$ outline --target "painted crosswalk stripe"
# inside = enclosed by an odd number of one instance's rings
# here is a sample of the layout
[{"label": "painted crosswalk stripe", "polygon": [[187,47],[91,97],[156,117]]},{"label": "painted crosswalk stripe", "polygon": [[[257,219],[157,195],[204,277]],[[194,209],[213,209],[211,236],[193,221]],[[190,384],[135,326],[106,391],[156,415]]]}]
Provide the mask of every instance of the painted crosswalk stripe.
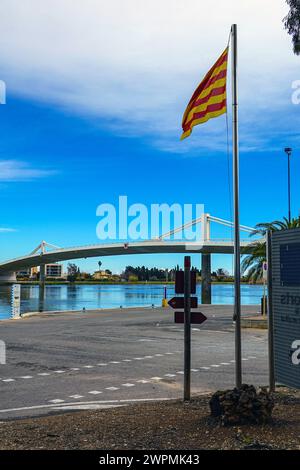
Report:
[{"label": "painted crosswalk stripe", "polygon": [[65,400],[59,399],[52,399],[54,400],[49,400],[49,402],[54,403],[61,403],[65,402]]},{"label": "painted crosswalk stripe", "polygon": [[151,377],[151,380],[160,380],[163,378],[159,377]]},{"label": "painted crosswalk stripe", "polygon": [[96,367],[92,365],[87,365],[83,366],[83,367],[88,369]]},{"label": "painted crosswalk stripe", "polygon": [[130,359],[124,359],[123,362],[132,362],[132,360]]},{"label": "painted crosswalk stripe", "polygon": [[84,396],[80,395],[72,395],[68,397],[70,398],[77,399],[84,398]]},{"label": "painted crosswalk stripe", "polygon": [[150,381],[149,380],[145,380],[141,379],[142,380],[137,380],[137,383],[142,383],[143,384],[150,383]]},{"label": "painted crosswalk stripe", "polygon": [[111,364],[118,364],[121,362],[117,361],[110,361]]},{"label": "painted crosswalk stripe", "polygon": [[102,393],[102,391],[94,390],[87,393],[94,395],[97,395]]},{"label": "painted crosswalk stripe", "polygon": [[30,379],[34,377],[30,376],[22,376],[19,378],[26,379]]},{"label": "painted crosswalk stripe", "polygon": [[60,374],[66,372],[63,370],[58,370],[54,371],[55,373]]},{"label": "painted crosswalk stripe", "polygon": [[209,367],[212,367],[216,368],[220,367],[220,365],[214,364]]},{"label": "painted crosswalk stripe", "polygon": [[177,375],[175,374],[165,374],[166,377],[174,377]]},{"label": "painted crosswalk stripe", "polygon": [[223,362],[220,364],[225,365],[229,365],[231,364],[227,362]]},{"label": "painted crosswalk stripe", "polygon": [[76,367],[72,368],[69,369],[72,371],[77,371],[81,369],[77,367]]},{"label": "painted crosswalk stripe", "polygon": [[39,373],[36,375],[43,376],[48,376],[51,374],[49,373]]},{"label": "painted crosswalk stripe", "polygon": [[136,385],[132,383],[125,383],[123,384],[122,385],[122,386],[127,387],[133,387]]},{"label": "painted crosswalk stripe", "polygon": [[115,391],[120,389],[116,387],[107,387],[106,390]]},{"label": "painted crosswalk stripe", "polygon": [[191,369],[192,372],[198,372],[200,370],[198,369]]},{"label": "painted crosswalk stripe", "polygon": [[101,366],[107,366],[107,363],[99,363],[96,365]]},{"label": "painted crosswalk stripe", "polygon": [[203,366],[201,367],[200,368],[200,369],[207,370],[211,369],[210,368],[210,367]]},{"label": "painted crosswalk stripe", "polygon": [[2,379],[3,382],[11,382],[16,380],[14,379],[8,378],[10,379]]},{"label": "painted crosswalk stripe", "polygon": [[184,371],[177,371],[176,374],[178,374],[183,375],[184,373]]}]

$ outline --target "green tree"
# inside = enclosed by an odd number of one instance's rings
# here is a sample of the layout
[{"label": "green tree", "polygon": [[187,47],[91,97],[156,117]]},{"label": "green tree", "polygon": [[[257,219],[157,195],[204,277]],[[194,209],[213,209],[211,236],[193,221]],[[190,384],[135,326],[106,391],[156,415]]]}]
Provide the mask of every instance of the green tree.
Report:
[{"label": "green tree", "polygon": [[300,55],[300,39],[299,35],[300,31],[300,0],[286,0],[286,2],[290,8],[289,12],[283,20],[286,31],[287,30],[288,34],[292,36],[292,40],[294,52],[296,55]]},{"label": "green tree", "polygon": [[265,236],[269,230],[273,232],[275,231],[291,229],[296,228],[300,228],[300,217],[291,219],[291,222],[285,216],[282,221],[278,220],[271,222],[260,223],[256,225],[255,229],[251,235],[260,235],[264,237],[264,239],[257,240],[251,244],[251,253],[245,256],[242,262],[241,270],[244,275],[246,272],[246,279],[255,282],[262,279],[263,273],[263,264],[266,260],[266,241]]},{"label": "green tree", "polygon": [[80,270],[78,266],[77,268],[77,265],[73,263],[68,263],[67,270],[67,280],[70,282],[74,282],[80,274]]}]

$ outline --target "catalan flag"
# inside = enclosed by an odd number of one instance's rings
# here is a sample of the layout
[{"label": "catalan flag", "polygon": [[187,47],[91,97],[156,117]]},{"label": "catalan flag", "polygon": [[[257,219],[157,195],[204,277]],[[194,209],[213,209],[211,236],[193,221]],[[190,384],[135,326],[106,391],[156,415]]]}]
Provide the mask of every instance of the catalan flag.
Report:
[{"label": "catalan flag", "polygon": [[183,133],[180,140],[182,140],[189,136],[192,132],[193,127],[197,125],[205,122],[212,118],[220,116],[226,112],[226,84],[227,74],[228,52],[228,46],[206,75],[195,91],[184,113],[182,123]]}]

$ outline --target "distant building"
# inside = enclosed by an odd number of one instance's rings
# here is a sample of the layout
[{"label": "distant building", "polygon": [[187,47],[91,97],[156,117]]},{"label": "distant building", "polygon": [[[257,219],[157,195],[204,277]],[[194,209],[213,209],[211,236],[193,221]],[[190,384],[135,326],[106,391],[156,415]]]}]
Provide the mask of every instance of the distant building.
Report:
[{"label": "distant building", "polygon": [[62,264],[54,263],[52,264],[46,264],[45,267],[45,275],[46,277],[59,278],[63,277],[63,266]]},{"label": "distant building", "polygon": [[22,278],[29,278],[31,273],[31,269],[29,267],[28,269],[24,269],[16,272],[16,276]]},{"label": "distant building", "polygon": [[93,275],[93,279],[96,280],[108,280],[112,278],[112,274],[108,272],[103,270],[98,270],[100,271],[95,271]]}]

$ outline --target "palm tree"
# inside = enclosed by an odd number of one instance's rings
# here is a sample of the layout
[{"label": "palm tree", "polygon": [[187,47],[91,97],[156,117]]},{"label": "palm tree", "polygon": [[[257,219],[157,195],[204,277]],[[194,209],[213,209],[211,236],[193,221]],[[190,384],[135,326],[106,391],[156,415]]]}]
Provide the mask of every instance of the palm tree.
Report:
[{"label": "palm tree", "polygon": [[254,283],[258,280],[262,279],[263,273],[263,264],[266,260],[266,242],[265,237],[268,231],[275,231],[291,229],[296,228],[300,228],[300,217],[291,219],[290,222],[285,216],[282,221],[278,220],[272,222],[268,222],[260,223],[255,226],[255,229],[251,235],[260,235],[264,237],[264,239],[257,240],[250,245],[252,249],[250,254],[246,255],[242,262],[241,267],[242,273],[248,272],[246,276],[248,280],[252,280]]}]

